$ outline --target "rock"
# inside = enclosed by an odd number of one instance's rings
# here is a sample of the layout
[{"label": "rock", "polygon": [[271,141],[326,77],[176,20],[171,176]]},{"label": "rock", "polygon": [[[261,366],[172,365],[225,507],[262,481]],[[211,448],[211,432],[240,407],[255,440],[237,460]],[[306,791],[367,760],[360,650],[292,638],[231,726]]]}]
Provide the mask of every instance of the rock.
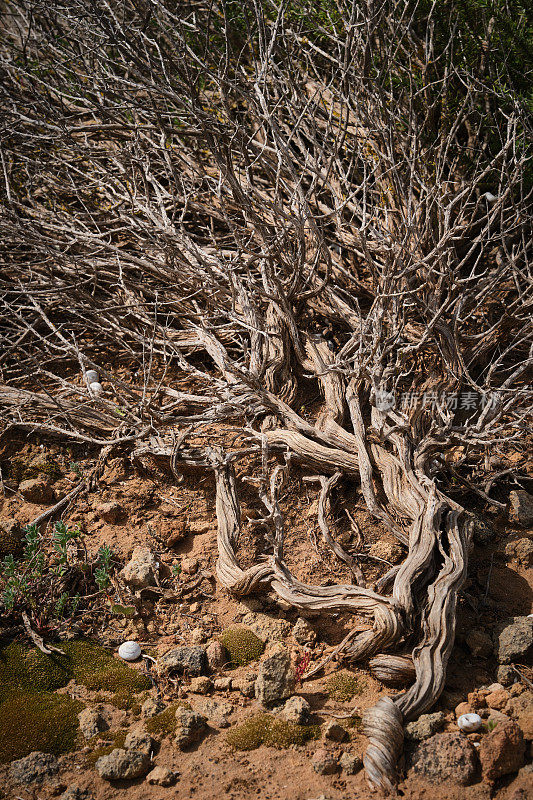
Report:
[{"label": "rock", "polygon": [[174,785],[176,781],[176,774],[168,768],[160,766],[156,766],[146,777],[147,782],[152,785],[157,785],[167,787]]},{"label": "rock", "polygon": [[233,680],[229,677],[219,677],[214,680],[214,685],[215,691],[231,691],[233,687]]},{"label": "rock", "polygon": [[521,526],[528,527],[533,526],[533,496],[524,490],[515,490],[510,492],[509,498],[510,504],[510,518]]},{"label": "rock", "polygon": [[338,762],[340,766],[345,773],[349,775],[353,775],[360,771],[363,765],[362,759],[358,756],[347,752],[343,752]]},{"label": "rock", "polygon": [[482,767],[483,778],[491,782],[504,775],[517,771],[524,764],[525,745],[524,736],[522,731],[516,722],[510,720],[504,724],[498,724],[494,730],[483,738],[478,751]]},{"label": "rock", "polygon": [[135,589],[145,588],[149,586],[153,586],[157,584],[158,570],[159,565],[148,547],[136,547],[133,551],[131,559],[122,570],[120,574],[126,583],[131,587]]},{"label": "rock", "polygon": [[22,784],[41,783],[58,771],[59,765],[56,757],[51,754],[34,751],[24,758],[11,762],[9,769],[9,777],[14,781]]},{"label": "rock", "polygon": [[439,783],[443,781],[450,781],[462,785],[469,785],[474,779],[476,772],[476,753],[473,746],[464,735],[457,733],[442,733],[420,743],[413,754],[412,758],[413,772],[432,782]]},{"label": "rock", "polygon": [[313,755],[311,761],[313,768],[318,774],[324,775],[335,774],[338,770],[338,763],[336,758],[329,751],[324,748],[319,748]]},{"label": "rock", "polygon": [[255,696],[256,686],[256,678],[249,676],[245,676],[238,678],[231,678],[232,689],[233,688],[241,692],[241,694],[245,697],[251,698]]},{"label": "rock", "polygon": [[85,739],[90,739],[109,727],[99,710],[92,708],[86,708],[79,713],[78,716],[80,730]]},{"label": "rock", "polygon": [[196,521],[189,521],[187,528],[189,534],[195,535],[199,535],[207,533],[214,527],[216,528],[216,524],[206,522]]},{"label": "rock", "polygon": [[194,711],[183,708],[179,708],[176,712],[177,725],[175,743],[181,751],[183,750],[201,738],[205,730],[206,717]]},{"label": "rock", "polygon": [[500,711],[504,709],[507,703],[510,698],[510,694],[503,687],[496,690],[487,695],[485,699],[487,706],[492,709],[500,710]]},{"label": "rock", "polygon": [[213,682],[207,677],[203,676],[199,676],[191,679],[189,687],[188,687],[191,692],[199,694],[208,694],[212,692],[214,688]]},{"label": "rock", "polygon": [[24,546],[24,533],[20,525],[16,519],[12,518],[0,520],[0,560],[9,555],[18,556],[22,554]]},{"label": "rock", "polygon": [[533,710],[529,710],[520,715],[517,722],[522,731],[525,741],[533,741]]},{"label": "rock", "polygon": [[487,658],[493,653],[493,643],[491,638],[485,631],[478,629],[474,629],[466,635],[465,642],[473,656],[479,658]]},{"label": "rock", "polygon": [[231,703],[222,701],[222,702],[212,699],[205,699],[195,704],[195,710],[198,710],[203,716],[217,727],[222,728],[226,728],[230,726],[230,723],[228,717],[233,711],[233,707]]},{"label": "rock", "polygon": [[90,794],[88,790],[83,790],[77,787],[69,787],[64,793],[60,795],[59,800],[93,800],[93,798]]},{"label": "rock", "polygon": [[425,740],[437,733],[443,726],[445,721],[445,716],[443,712],[434,712],[436,713],[422,715],[415,721],[408,723],[405,727],[405,734],[406,738],[416,741]]},{"label": "rock", "polygon": [[297,620],[292,632],[292,635],[294,639],[298,644],[305,645],[314,643],[316,639],[316,633],[309,623],[300,616]]},{"label": "rock", "polygon": [[280,651],[266,658],[260,665],[258,675],[255,684],[255,697],[265,706],[272,705],[288,697],[293,694],[295,686],[295,681],[290,659],[289,654],[285,651]]},{"label": "rock", "polygon": [[150,771],[151,765],[150,756],[146,753],[132,750],[126,751],[125,749],[117,748],[110,753],[99,758],[96,762],[95,768],[99,775],[106,780],[111,780],[132,779],[145,776]]},{"label": "rock", "polygon": [[143,703],[141,707],[141,716],[144,718],[151,718],[164,709],[164,704],[152,697],[148,697]]},{"label": "rock", "polygon": [[40,477],[25,480],[20,483],[18,489],[20,493],[28,502],[42,505],[52,503],[55,499],[55,493],[52,487],[49,483],[47,479]]},{"label": "rock", "polygon": [[152,738],[149,733],[140,728],[129,731],[125,739],[124,748],[128,751],[136,751],[148,754],[150,754],[153,746]]},{"label": "rock", "polygon": [[533,645],[533,619],[524,616],[513,618],[502,623],[496,628],[495,641],[499,663],[508,664],[514,661],[519,663],[524,661]]},{"label": "rock", "polygon": [[191,575],[195,574],[198,570],[199,564],[198,560],[193,558],[184,558],[181,562],[181,569],[182,573],[186,574]]},{"label": "rock", "polygon": [[279,642],[284,642],[291,633],[291,626],[288,620],[273,618],[266,614],[251,612],[245,615],[242,621],[244,625],[248,626],[257,637],[267,644]]},{"label": "rock", "polygon": [[[206,635],[205,631],[201,628],[197,627],[191,631],[191,641],[193,645],[200,645],[204,643],[206,639]],[[192,605],[191,610],[192,612]]]},{"label": "rock", "polygon": [[308,722],[311,712],[311,707],[305,698],[296,695],[289,698],[286,702],[281,715],[286,721],[298,724],[305,724]]},{"label": "rock", "polygon": [[96,506],[95,511],[98,516],[107,523],[114,524],[118,522],[124,513],[122,506],[117,501],[111,501],[109,502],[101,503]]},{"label": "rock", "polygon": [[473,539],[476,545],[481,546],[485,546],[495,539],[496,533],[493,527],[484,520],[474,517],[473,520]]},{"label": "rock", "polygon": [[533,540],[528,538],[523,538],[510,542],[505,548],[505,552],[508,557],[516,559],[522,566],[529,567],[533,565]]},{"label": "rock", "polygon": [[396,564],[401,560],[403,553],[401,546],[393,542],[389,542],[380,540],[370,546],[368,554],[379,559],[382,559],[392,564]]},{"label": "rock", "polygon": [[341,742],[345,740],[348,735],[346,729],[338,723],[331,719],[326,725],[324,729],[324,736],[329,739],[337,742]]},{"label": "rock", "polygon": [[461,702],[455,707],[454,711],[456,719],[464,715],[473,713],[474,709],[469,703],[465,702]]},{"label": "rock", "polygon": [[162,672],[175,672],[179,674],[187,674],[190,676],[197,676],[203,674],[206,669],[206,661],[205,648],[198,646],[181,646],[172,649],[166,653],[158,660],[157,665]]},{"label": "rock", "polygon": [[497,672],[497,678],[498,682],[504,686],[508,686],[513,684],[517,677],[514,668],[510,665],[499,665]]},{"label": "rock", "polygon": [[225,649],[219,641],[215,640],[215,641],[210,642],[206,649],[206,654],[207,664],[210,672],[216,672],[218,671],[228,664],[229,659]]},{"label": "rock", "polygon": [[492,710],[489,715],[486,721],[487,725],[489,726],[489,730],[493,729],[497,724],[504,724],[509,721],[509,717],[501,712],[496,710]]}]

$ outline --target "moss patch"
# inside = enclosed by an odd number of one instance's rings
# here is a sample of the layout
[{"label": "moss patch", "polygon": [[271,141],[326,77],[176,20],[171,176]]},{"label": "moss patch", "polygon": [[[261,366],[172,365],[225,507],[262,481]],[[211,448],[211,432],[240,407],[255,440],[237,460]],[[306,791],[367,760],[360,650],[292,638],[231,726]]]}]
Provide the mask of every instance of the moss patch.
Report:
[{"label": "moss patch", "polygon": [[228,652],[233,666],[244,666],[260,658],[264,650],[264,643],[249,629],[245,627],[237,627],[224,630],[219,637],[220,642]]},{"label": "moss patch", "polygon": [[33,694],[17,693],[6,699],[0,707],[0,762],[4,763],[12,760],[21,758],[36,750],[57,755],[73,750],[77,743],[79,729],[77,716],[84,705],[66,696],[49,693]]},{"label": "moss patch", "polygon": [[91,690],[108,690],[120,695],[130,695],[152,688],[148,677],[114,658],[108,650],[93,642],[78,640],[61,643],[61,649],[65,652],[64,656],[54,653],[46,655],[37,650],[26,648],[16,643],[11,644],[0,652],[0,701],[8,696],[14,691],[29,693],[36,693],[53,690],[64,686],[72,679]]},{"label": "moss patch", "polygon": [[346,702],[350,700],[356,695],[360,694],[364,688],[363,684],[353,674],[346,672],[340,672],[330,677],[326,683],[326,690],[330,697],[335,700],[341,702]]},{"label": "moss patch", "polygon": [[302,745],[309,740],[320,738],[320,727],[316,725],[299,725],[281,720],[267,714],[260,714],[248,719],[240,725],[230,730],[225,739],[232,748],[239,750],[253,750],[263,745],[276,747],[280,749],[288,748],[292,745]]},{"label": "moss patch", "polygon": [[127,733],[124,729],[113,733],[108,731],[102,732],[98,734],[90,740],[89,744],[95,746],[93,752],[88,755],[86,760],[89,766],[94,766],[100,757],[110,754],[115,748],[123,748]]},{"label": "moss patch", "polygon": [[147,732],[155,736],[169,736],[174,733],[177,725],[176,712],[179,707],[191,709],[190,703],[178,701],[171,704],[161,712],[150,718],[145,721],[144,727]]}]

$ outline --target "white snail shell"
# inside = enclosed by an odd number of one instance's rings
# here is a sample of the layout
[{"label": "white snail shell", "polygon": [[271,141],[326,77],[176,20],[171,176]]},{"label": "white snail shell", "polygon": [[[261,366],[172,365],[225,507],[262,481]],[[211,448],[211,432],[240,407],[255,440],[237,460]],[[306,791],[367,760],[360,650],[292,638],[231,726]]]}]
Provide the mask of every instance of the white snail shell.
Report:
[{"label": "white snail shell", "polygon": [[124,641],[118,649],[118,654],[123,660],[128,661],[134,661],[140,657],[141,653],[141,648],[137,642],[133,641]]},{"label": "white snail shell", "polygon": [[457,721],[457,724],[460,729],[467,733],[475,732],[481,727],[482,723],[482,718],[478,714],[472,713],[468,713],[460,716]]},{"label": "white snail shell", "polygon": [[94,383],[99,381],[99,375],[97,371],[92,369],[86,371],[86,377],[88,384]]},{"label": "white snail shell", "polygon": [[493,204],[497,199],[497,197],[490,192],[485,192],[484,197],[489,204]]},{"label": "white snail shell", "polygon": [[98,397],[103,394],[103,386],[98,382],[96,381],[89,384],[89,389],[91,393],[94,397]]}]

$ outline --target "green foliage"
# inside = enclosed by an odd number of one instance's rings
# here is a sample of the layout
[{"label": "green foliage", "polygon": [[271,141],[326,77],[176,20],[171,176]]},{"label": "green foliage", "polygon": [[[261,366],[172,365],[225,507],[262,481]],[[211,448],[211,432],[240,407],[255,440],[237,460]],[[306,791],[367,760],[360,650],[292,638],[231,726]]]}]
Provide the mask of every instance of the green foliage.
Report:
[{"label": "green foliage", "polygon": [[249,718],[240,725],[230,730],[226,737],[228,744],[236,750],[251,750],[256,749],[262,745],[270,746],[282,749],[295,745],[301,745],[312,739],[318,739],[320,735],[320,727],[316,725],[299,725],[278,719],[268,714],[260,714]]},{"label": "green foliage", "polygon": [[220,642],[227,650],[233,666],[244,666],[258,659],[262,654],[264,650],[264,643],[249,629],[245,627],[235,627],[223,631],[218,638]]},{"label": "green foliage", "polygon": [[330,677],[326,683],[326,689],[330,697],[335,700],[341,702],[346,702],[362,692],[364,687],[361,685],[361,681],[351,674],[346,672],[340,672]]},{"label": "green foliage", "polygon": [[77,716],[83,707],[82,703],[73,700],[67,696],[50,693],[31,694],[15,693],[5,699],[0,708],[0,762],[4,763],[23,757],[36,750],[58,755],[70,751],[76,746],[78,737],[78,721]]},{"label": "green foliage", "polygon": [[94,577],[100,591],[103,591],[108,588],[111,582],[110,579],[110,575],[112,567],[113,554],[108,545],[103,545],[99,550],[97,556],[97,566]]}]

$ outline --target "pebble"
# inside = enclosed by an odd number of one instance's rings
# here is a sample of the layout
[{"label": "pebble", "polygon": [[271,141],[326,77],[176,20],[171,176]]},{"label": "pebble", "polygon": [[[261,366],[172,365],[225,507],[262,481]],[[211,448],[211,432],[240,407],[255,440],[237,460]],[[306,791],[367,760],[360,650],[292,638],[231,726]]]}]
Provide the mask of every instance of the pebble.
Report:
[{"label": "pebble", "polygon": [[160,766],[156,766],[146,777],[147,782],[152,785],[159,785],[165,787],[172,786],[176,781],[176,774],[168,768]]},{"label": "pebble", "polygon": [[483,777],[490,782],[520,769],[524,762],[525,748],[524,734],[516,722],[510,720],[504,724],[498,724],[494,730],[483,738],[478,752],[482,767]]},{"label": "pebble", "polygon": [[338,763],[336,758],[325,748],[319,748],[313,755],[311,761],[314,771],[319,774],[326,775],[333,774],[338,771]]},{"label": "pebble", "polygon": [[119,657],[126,661],[130,661],[129,662],[137,660],[141,654],[141,648],[137,642],[131,640],[122,643],[118,649],[118,653]]},{"label": "pebble", "polygon": [[457,724],[460,729],[466,733],[477,731],[481,727],[482,723],[482,718],[478,714],[474,713],[468,713],[460,716],[457,720]]}]

